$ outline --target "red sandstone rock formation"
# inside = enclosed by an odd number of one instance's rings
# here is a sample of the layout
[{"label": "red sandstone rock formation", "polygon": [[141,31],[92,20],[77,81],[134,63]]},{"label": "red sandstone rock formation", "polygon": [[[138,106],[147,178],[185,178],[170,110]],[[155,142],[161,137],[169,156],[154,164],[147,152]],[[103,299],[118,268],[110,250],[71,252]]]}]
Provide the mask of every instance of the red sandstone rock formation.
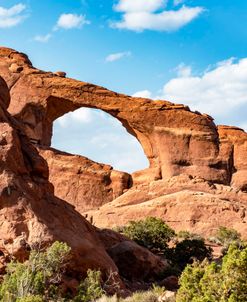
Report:
[{"label": "red sandstone rock formation", "polygon": [[[105,244],[107,237],[77,212],[72,205],[55,196],[53,186],[48,180],[48,166],[46,161],[42,158],[25,133],[25,129],[21,123],[6,111],[10,101],[9,89],[4,81],[0,76],[0,195],[0,273],[3,273],[5,264],[13,256],[20,260],[26,259],[31,248],[39,247],[43,248],[56,240],[65,242],[71,247],[72,251],[68,269],[70,278],[80,277],[85,274],[88,268],[101,270],[104,276],[113,274],[114,281],[118,281],[121,289],[123,284],[118,273],[120,267],[120,274],[123,269],[118,262],[114,263],[115,256],[111,258]],[[136,261],[135,270],[146,268],[150,273],[156,265],[156,270],[169,267],[167,263],[147,250],[125,238],[117,241],[122,243],[126,242],[133,248],[131,249]],[[106,172],[100,179],[115,177],[114,172],[108,167],[94,163],[95,168]],[[78,168],[90,169],[92,162],[83,158],[83,166]],[[121,188],[116,187],[111,190],[117,194]],[[148,260],[143,259],[143,255],[148,255]],[[120,177],[124,177],[124,173],[119,172]],[[120,236],[111,231],[112,236]]]},{"label": "red sandstone rock formation", "polygon": [[219,126],[218,129],[220,139],[222,156],[230,158],[230,165],[232,166],[231,183],[232,187],[241,189],[243,191],[247,192],[247,134],[241,129],[236,127],[224,126]]},{"label": "red sandstone rock formation", "polygon": [[53,187],[48,181],[48,167],[46,162],[38,153],[36,149],[29,141],[23,132],[21,125],[7,113],[6,108],[9,102],[9,96],[7,86],[0,77],[0,156],[1,160],[0,169],[0,247],[1,256],[7,257],[11,254],[20,259],[24,259],[30,250],[30,246],[39,244],[46,245],[56,240],[62,241],[67,243],[71,246],[73,254],[71,265],[73,271],[79,273],[85,273],[88,267],[100,268],[105,272],[111,270],[117,272],[117,267],[106,252],[104,247],[98,236],[95,228],[89,223],[68,203],[54,196],[53,191]]},{"label": "red sandstone rock formation", "polygon": [[[241,129],[224,126],[216,127],[212,118],[205,114],[191,112],[187,106],[174,104],[166,101],[152,101],[147,99],[135,98],[113,92],[98,86],[66,78],[61,74],[41,71],[33,67],[27,56],[10,49],[0,48],[0,74],[6,81],[10,90],[11,98],[8,110],[21,124],[25,133],[38,149],[44,160],[48,164],[50,181],[54,184],[57,196],[75,205],[77,210],[91,217],[94,223],[103,226],[121,225],[132,219],[153,215],[164,218],[168,223],[177,229],[189,229],[197,232],[209,234],[220,225],[232,226],[246,235],[247,169],[247,134]],[[63,153],[50,149],[53,121],[64,114],[82,107],[98,108],[107,112],[122,122],[127,131],[139,140],[150,163],[150,168],[143,171],[138,171],[130,176],[113,170],[108,166],[95,163],[86,158]],[[42,164],[36,164],[42,171]]]},{"label": "red sandstone rock formation", "polygon": [[0,49],[1,68],[1,74],[8,84],[11,94],[11,102],[9,108],[9,112],[23,123],[28,136],[42,145],[49,146],[51,141],[53,121],[66,113],[82,107],[98,108],[103,110],[120,120],[126,129],[139,140],[150,162],[149,177],[156,178],[168,178],[183,173],[201,177],[218,182],[229,184],[231,173],[227,164],[229,159],[220,157],[219,148],[219,139],[217,129],[211,118],[207,116],[191,112],[187,106],[175,104],[163,101],[152,101],[147,99],[135,98],[113,92],[98,86],[58,76],[49,72],[44,72],[34,68],[26,56],[10,49]]},{"label": "red sandstone rock formation", "polygon": [[88,217],[92,217],[95,224],[101,227],[123,226],[129,221],[151,216],[159,217],[166,221],[171,227],[178,231],[183,230],[188,230],[206,236],[213,235],[219,226],[223,226],[231,227],[240,231],[245,238],[247,233],[247,194],[227,186],[212,183],[200,178],[193,178],[186,175],[180,175],[167,180],[152,181],[148,184],[140,185],[133,187],[124,194],[113,201],[102,206],[100,209],[87,212]]},{"label": "red sandstone rock formation", "polygon": [[131,182],[131,178],[129,174],[113,170],[111,166],[96,163],[84,157],[61,152],[54,149],[46,149],[38,148],[39,152],[48,163],[50,174],[49,180],[54,185],[55,195],[74,205],[80,213],[84,213],[85,211],[97,208],[104,204],[109,202],[122,195],[125,190],[129,189]]}]

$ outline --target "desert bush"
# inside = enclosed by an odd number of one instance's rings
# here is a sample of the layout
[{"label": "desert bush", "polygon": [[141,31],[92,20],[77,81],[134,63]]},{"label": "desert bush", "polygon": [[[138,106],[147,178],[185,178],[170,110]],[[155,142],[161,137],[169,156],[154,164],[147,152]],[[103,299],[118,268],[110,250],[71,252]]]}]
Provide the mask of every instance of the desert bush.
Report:
[{"label": "desert bush", "polygon": [[130,297],[127,298],[122,301],[127,302],[158,302],[158,295],[152,291],[145,291],[143,292],[139,292],[135,293]]},{"label": "desert bush", "polygon": [[162,219],[151,217],[138,221],[130,221],[127,226],[123,227],[122,230],[123,234],[133,240],[138,244],[147,248],[155,253],[164,253],[168,248],[168,243],[175,235],[175,231],[168,226]]},{"label": "desert bush", "polygon": [[45,251],[32,250],[28,260],[23,263],[17,261],[13,261],[7,265],[6,274],[0,287],[0,301],[6,302],[43,301],[42,299],[48,299],[50,295],[50,286],[56,285],[61,281],[61,277],[66,261],[70,252],[70,248],[65,243],[55,242]]},{"label": "desert bush", "polygon": [[96,302],[120,302],[123,300],[121,299],[115,295],[110,297],[105,295],[102,296],[102,297],[96,300]]},{"label": "desert bush", "polygon": [[130,296],[126,298],[121,298],[116,296],[109,297],[105,295],[95,301],[98,302],[158,302],[158,297],[165,293],[165,289],[166,288],[155,285],[153,285],[153,287],[149,290],[145,291],[141,291],[134,293]]},{"label": "desert bush", "polygon": [[176,235],[177,238],[182,239],[192,240],[195,239],[200,240],[204,240],[203,237],[195,233],[191,233],[188,231],[179,231]]},{"label": "desert bush", "polygon": [[240,248],[234,244],[230,246],[230,247],[226,255],[223,257],[222,264],[217,264],[214,262],[210,263],[207,261],[201,262],[203,263],[196,262],[192,265],[188,265],[183,272],[180,279],[180,287],[177,296],[177,302],[213,302],[217,301],[224,302],[247,302],[247,247]]},{"label": "desert bush", "polygon": [[40,296],[35,295],[35,296],[33,295],[29,295],[31,296],[28,296],[24,298],[19,298],[15,301],[18,302],[44,302],[44,299]]},{"label": "desert bush", "polygon": [[152,290],[150,290],[148,291],[136,292],[131,296],[124,299],[125,298],[118,298],[117,296],[109,297],[104,295],[99,299],[94,302],[158,302],[158,299],[159,295]]},{"label": "desert bush", "polygon": [[195,260],[202,261],[206,258],[211,259],[212,257],[212,250],[211,248],[206,246],[204,240],[200,239],[185,239],[177,244],[173,250],[172,259],[171,257],[172,262],[179,266],[181,270],[182,269],[189,263],[191,263]]},{"label": "desert bush", "polygon": [[101,285],[101,273],[100,271],[88,270],[87,275],[87,277],[80,283],[76,297],[73,300],[73,302],[87,302],[94,301],[99,298],[104,294],[104,292]]},{"label": "desert bush", "polygon": [[218,245],[222,245],[221,241],[219,241],[217,237],[213,236],[210,236],[210,238],[209,236],[207,240],[211,243],[217,244]]},{"label": "desert bush", "polygon": [[216,232],[215,237],[216,239],[222,246],[227,247],[232,243],[235,242],[241,242],[241,234],[236,231],[236,230],[229,228],[228,228],[221,226],[221,228],[220,226]]}]

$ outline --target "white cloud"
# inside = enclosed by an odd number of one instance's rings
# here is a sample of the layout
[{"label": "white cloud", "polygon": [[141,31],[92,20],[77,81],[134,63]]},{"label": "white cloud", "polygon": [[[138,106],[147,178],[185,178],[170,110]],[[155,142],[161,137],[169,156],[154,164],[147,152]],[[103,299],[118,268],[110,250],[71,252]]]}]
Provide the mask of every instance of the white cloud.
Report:
[{"label": "white cloud", "polygon": [[208,113],[216,117],[222,117],[228,115],[233,110],[240,108],[247,105],[247,57],[238,61],[234,61],[231,57],[231,59],[218,63],[212,70],[206,70],[201,76],[192,76],[190,70],[180,73],[177,77],[172,79],[164,85],[162,92],[162,98],[169,100],[173,102],[188,104],[193,110],[197,110]]},{"label": "white cloud", "polygon": [[153,12],[157,10],[166,5],[167,1],[165,0],[120,0],[118,4],[114,6],[114,8],[116,11],[125,12]]},{"label": "white cloud", "polygon": [[176,7],[177,6],[185,2],[185,0],[174,0],[173,3]]},{"label": "white cloud", "polygon": [[200,7],[191,7],[183,6],[177,10],[164,10],[165,4],[166,6],[166,1],[158,0],[134,0],[120,0],[118,4],[114,6],[114,9],[123,13],[122,19],[121,21],[112,23],[112,27],[122,29],[126,29],[138,32],[141,32],[145,30],[153,30],[171,32],[169,31],[174,31],[184,26],[200,15],[203,12],[204,8]]},{"label": "white cloud", "polygon": [[48,35],[36,35],[34,38],[35,41],[43,43],[47,43],[49,41],[52,36],[51,34],[46,34]]},{"label": "white cloud", "polygon": [[244,129],[247,133],[247,121],[246,123],[240,124],[240,128]]},{"label": "white cloud", "polygon": [[124,52],[114,53],[107,56],[105,60],[107,62],[112,62],[117,61],[125,57],[127,57],[131,56],[131,52],[129,50],[128,52]]},{"label": "white cloud", "polygon": [[90,21],[87,20],[85,15],[80,15],[74,14],[68,13],[70,14],[62,14],[59,18],[56,25],[55,29],[61,28],[66,29],[81,28],[83,25],[90,24]]},{"label": "white cloud", "polygon": [[101,133],[93,137],[88,143],[93,145],[95,149],[99,149],[103,154],[107,154],[106,158],[102,158],[103,162],[107,162],[111,164],[115,169],[122,171],[127,171],[131,173],[138,170],[146,168],[150,165],[140,144],[138,142],[134,137],[125,132],[121,125],[121,129],[117,132],[113,133],[109,132],[105,133]]},{"label": "white cloud", "polygon": [[101,110],[86,108],[81,108],[58,119],[54,122],[53,129],[52,146],[60,150],[75,154],[80,154],[98,162],[112,165],[116,169],[131,172],[146,168],[149,164],[148,161],[140,144],[136,138],[128,133],[121,123],[115,118]]},{"label": "white cloud", "polygon": [[91,110],[88,108],[81,108],[73,112],[71,112],[57,119],[58,124],[64,128],[68,127],[71,123],[76,122],[78,122],[84,124],[90,123],[93,119],[92,114],[92,110]]},{"label": "white cloud", "polygon": [[192,73],[192,71],[191,66],[188,66],[183,63],[179,64],[175,69],[177,71],[178,77],[182,77],[180,78],[186,77],[190,77]]},{"label": "white cloud", "polygon": [[0,8],[0,28],[8,28],[13,27],[19,24],[25,17],[23,14],[24,10],[25,12],[26,7],[24,4],[20,3],[18,4],[17,4],[8,9],[1,7]]},{"label": "white cloud", "polygon": [[133,94],[132,96],[135,97],[148,98],[150,99],[152,95],[150,91],[148,90],[141,90],[143,91],[139,91]]}]

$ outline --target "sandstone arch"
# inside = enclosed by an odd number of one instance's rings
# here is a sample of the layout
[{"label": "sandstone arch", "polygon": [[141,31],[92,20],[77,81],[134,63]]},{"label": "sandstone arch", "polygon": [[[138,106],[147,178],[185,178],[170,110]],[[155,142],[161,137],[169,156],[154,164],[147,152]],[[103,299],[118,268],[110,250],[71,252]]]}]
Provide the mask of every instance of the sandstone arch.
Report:
[{"label": "sandstone arch", "polygon": [[[27,56],[10,49],[0,48],[0,73],[6,81],[10,90],[11,98],[9,110],[15,118],[11,119],[18,129],[19,134],[25,132],[29,139],[20,134],[21,139],[26,141],[21,146],[21,151],[28,156],[24,165],[30,172],[30,177],[37,181],[37,191],[43,182],[46,187],[48,176],[55,189],[55,195],[74,205],[79,212],[91,219],[95,224],[103,226],[123,225],[127,221],[150,215],[160,217],[167,221],[171,226],[190,230],[204,235],[215,227],[222,225],[235,228],[246,236],[247,141],[247,133],[237,127],[223,126],[216,127],[212,118],[204,114],[190,111],[188,107],[164,101],[152,101],[147,99],[135,98],[113,92],[98,86],[65,78],[62,72],[54,73],[41,71],[33,67]],[[138,138],[150,161],[150,168],[131,175],[113,170],[110,166],[98,164],[85,158],[69,154],[63,154],[49,147],[53,121],[65,113],[81,107],[100,108],[120,120],[130,133]],[[18,173],[28,173],[20,168],[21,160],[12,160],[8,156],[8,167],[15,169],[18,162]],[[9,102],[8,92],[0,91],[0,103],[4,100],[3,106],[7,107]],[[43,208],[43,204],[34,196],[33,204]],[[76,188],[76,194],[72,191],[65,192],[65,182],[68,188]],[[65,196],[58,196],[59,187]],[[81,193],[77,188],[86,189]],[[49,190],[54,189],[49,182]],[[26,180],[20,184],[26,185]],[[3,137],[3,144],[7,143]],[[60,182],[55,180],[56,175]],[[20,152],[15,153],[15,158]]]},{"label": "sandstone arch", "polygon": [[222,158],[221,146],[217,128],[211,117],[197,113],[191,112],[187,106],[174,104],[166,101],[152,101],[147,99],[135,98],[113,92],[95,85],[66,78],[50,72],[43,72],[33,67],[28,57],[10,49],[0,48],[1,74],[7,82],[11,92],[11,100],[9,112],[23,122],[27,135],[42,146],[50,146],[53,121],[64,114],[84,106],[103,110],[120,120],[129,133],[133,135],[139,140],[150,163],[150,167],[147,172],[149,180],[163,178],[168,178],[182,173],[194,176],[198,176],[211,181],[226,184],[230,184],[233,171],[232,155],[230,151]]}]

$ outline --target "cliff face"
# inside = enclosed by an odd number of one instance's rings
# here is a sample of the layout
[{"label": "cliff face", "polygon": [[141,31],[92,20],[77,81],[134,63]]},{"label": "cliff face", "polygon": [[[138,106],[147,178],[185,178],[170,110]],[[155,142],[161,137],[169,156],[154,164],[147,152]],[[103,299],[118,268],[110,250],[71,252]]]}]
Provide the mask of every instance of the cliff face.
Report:
[{"label": "cliff face", "polygon": [[[187,106],[174,104],[166,101],[153,101],[141,98],[134,98],[113,92],[101,87],[67,78],[61,73],[44,72],[33,67],[27,56],[10,49],[0,48],[0,74],[7,83],[10,94],[10,99],[6,92],[2,92],[9,102],[8,111],[21,127],[30,147],[39,159],[36,165],[54,186],[55,195],[75,206],[77,211],[88,217],[98,225],[104,226],[121,225],[129,220],[150,215],[155,215],[163,218],[177,229],[190,229],[194,231],[210,233],[219,225],[233,226],[246,235],[245,216],[247,197],[247,134],[242,130],[235,127],[216,126],[210,116],[191,111]],[[66,154],[50,148],[52,133],[52,124],[56,118],[81,107],[85,107],[101,109],[119,120],[129,133],[139,140],[150,163],[150,168],[130,175],[113,170],[109,166],[96,163],[83,157]],[[28,148],[26,154],[31,154]]]},{"label": "cliff face", "polygon": [[0,168],[0,269],[9,256],[13,255],[19,259],[26,259],[31,247],[37,245],[46,246],[50,243],[57,240],[67,242],[71,247],[73,253],[71,263],[71,268],[73,272],[81,274],[85,272],[88,267],[99,267],[106,272],[110,270],[117,272],[117,268],[112,260],[106,252],[104,247],[97,234],[97,230],[68,203],[54,196],[53,186],[48,182],[48,165],[28,139],[21,124],[6,111],[9,101],[9,96],[8,89],[4,81],[0,77],[0,157],[1,159]]}]

